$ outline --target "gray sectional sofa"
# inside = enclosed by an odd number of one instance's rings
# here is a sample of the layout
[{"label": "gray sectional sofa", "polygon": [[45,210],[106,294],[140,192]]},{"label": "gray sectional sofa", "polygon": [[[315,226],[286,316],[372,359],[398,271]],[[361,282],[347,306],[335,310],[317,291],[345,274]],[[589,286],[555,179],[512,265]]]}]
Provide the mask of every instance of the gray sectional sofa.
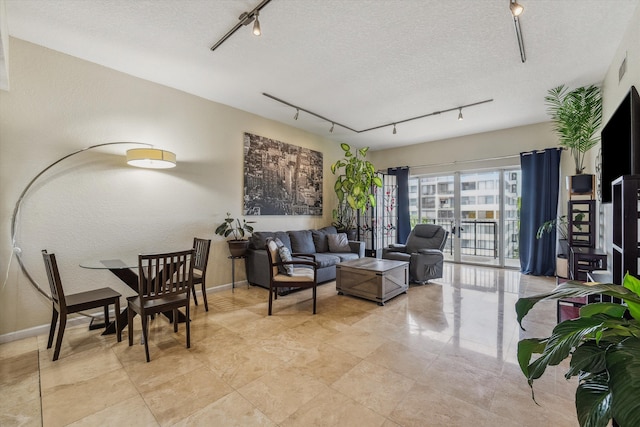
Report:
[{"label": "gray sectional sofa", "polygon": [[330,226],[315,230],[308,230],[268,232],[254,232],[251,238],[245,261],[247,279],[249,284],[269,288],[269,262],[265,247],[268,238],[279,238],[292,253],[314,253],[319,266],[317,273],[318,284],[336,279],[336,264],[348,260],[364,257],[364,242],[356,241],[348,241],[350,252],[330,252],[327,234],[337,234],[336,227]]}]

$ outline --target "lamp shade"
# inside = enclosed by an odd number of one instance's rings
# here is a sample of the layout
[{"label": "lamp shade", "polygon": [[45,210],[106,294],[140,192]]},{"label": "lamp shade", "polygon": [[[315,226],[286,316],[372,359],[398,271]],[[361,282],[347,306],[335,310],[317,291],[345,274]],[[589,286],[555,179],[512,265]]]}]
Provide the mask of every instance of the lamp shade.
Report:
[{"label": "lamp shade", "polygon": [[172,168],[176,166],[176,155],[172,152],[154,148],[137,148],[135,149],[131,149],[127,151],[127,164],[138,167],[159,169]]}]

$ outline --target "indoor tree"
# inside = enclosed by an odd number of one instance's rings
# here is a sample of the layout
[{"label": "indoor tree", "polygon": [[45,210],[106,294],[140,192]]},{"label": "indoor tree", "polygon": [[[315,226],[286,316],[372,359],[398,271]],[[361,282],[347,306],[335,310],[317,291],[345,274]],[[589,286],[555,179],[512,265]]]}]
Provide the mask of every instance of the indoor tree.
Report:
[{"label": "indoor tree", "polygon": [[570,150],[575,163],[576,175],[582,174],[585,168],[584,161],[585,153],[599,142],[599,131],[602,119],[602,102],[600,89],[593,85],[585,86],[570,90],[563,85],[554,88],[549,90],[545,100],[547,111],[554,124],[554,129],[560,139],[559,145]]},{"label": "indoor tree", "polygon": [[341,148],[344,152],[344,158],[337,161],[331,165],[332,173],[337,176],[334,189],[338,198],[338,208],[333,210],[333,215],[336,226],[355,225],[355,214],[359,211],[364,213],[367,207],[376,205],[374,193],[376,187],[382,187],[382,179],[377,175],[374,165],[365,158],[370,147],[364,147],[353,151],[347,143],[341,143]]}]

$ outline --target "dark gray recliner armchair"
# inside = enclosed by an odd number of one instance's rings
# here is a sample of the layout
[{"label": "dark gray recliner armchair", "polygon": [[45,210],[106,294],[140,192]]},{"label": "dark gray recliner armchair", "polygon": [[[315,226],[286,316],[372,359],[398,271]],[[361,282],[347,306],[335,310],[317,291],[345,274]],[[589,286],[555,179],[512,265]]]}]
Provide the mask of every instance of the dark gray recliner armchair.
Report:
[{"label": "dark gray recliner armchair", "polygon": [[382,258],[387,259],[405,261],[409,262],[409,272],[411,281],[423,284],[434,278],[441,278],[443,275],[443,266],[444,256],[442,251],[444,247],[449,233],[445,229],[440,226],[432,224],[417,224],[408,237],[406,245],[400,244],[392,244],[387,248],[383,248]]}]

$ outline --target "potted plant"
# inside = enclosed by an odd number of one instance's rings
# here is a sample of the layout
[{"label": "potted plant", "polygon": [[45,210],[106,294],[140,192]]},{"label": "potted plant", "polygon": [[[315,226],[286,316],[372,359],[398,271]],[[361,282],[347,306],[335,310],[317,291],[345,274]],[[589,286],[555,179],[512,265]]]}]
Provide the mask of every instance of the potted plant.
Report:
[{"label": "potted plant", "polygon": [[333,210],[334,226],[347,232],[356,228],[356,215],[358,211],[365,213],[367,207],[376,205],[374,194],[375,187],[382,187],[382,179],[378,176],[372,163],[365,159],[369,146],[352,151],[351,147],[345,143],[341,143],[341,147],[344,152],[344,158],[337,161],[331,165],[331,171],[337,178],[334,187],[338,200],[338,208]]},{"label": "potted plant", "polygon": [[233,218],[230,213],[227,212],[227,216],[223,222],[216,228],[215,233],[226,238],[230,236],[233,238],[228,240],[229,249],[232,256],[244,256],[248,247],[249,241],[244,238],[246,234],[250,234],[253,233],[253,228],[250,224],[255,223],[255,221],[247,221],[243,218],[242,223],[239,218]]},{"label": "potted plant", "polygon": [[[578,318],[563,321],[554,328],[551,336],[547,338],[529,338],[520,340],[518,344],[518,362],[531,388],[533,399],[533,382],[542,376],[547,366],[559,365],[565,358],[570,358],[570,367],[565,375],[567,379],[578,375],[579,381],[575,399],[578,422],[582,426],[606,426],[612,418],[615,425],[627,427],[640,425],[640,280],[627,274],[624,279],[623,286],[612,284],[585,284],[581,282],[565,282],[548,293],[518,299],[516,306],[517,319],[521,327],[523,319],[538,301],[605,295],[619,299],[624,303],[606,302],[597,302],[584,305],[580,308]],[[532,361],[533,354],[541,355]]]},{"label": "potted plant", "polygon": [[585,153],[596,145],[599,140],[599,131],[602,119],[602,102],[600,89],[594,85],[577,88],[571,91],[563,85],[549,90],[545,100],[547,107],[547,111],[554,123],[554,129],[559,137],[559,145],[570,150],[575,163],[575,176],[571,178],[572,191],[576,193],[588,193],[592,191],[592,175],[583,174],[585,167],[584,163]]},{"label": "potted plant", "polygon": [[[546,221],[538,228],[536,236],[537,239],[541,239],[545,233],[550,233],[554,230],[556,230],[560,246],[560,255],[567,257],[569,245],[568,240],[569,235],[568,230],[569,223],[567,215],[563,215],[554,219]],[[584,213],[580,212],[575,214],[574,221],[582,221],[585,215]],[[574,225],[578,230],[582,230],[581,224]]]}]

